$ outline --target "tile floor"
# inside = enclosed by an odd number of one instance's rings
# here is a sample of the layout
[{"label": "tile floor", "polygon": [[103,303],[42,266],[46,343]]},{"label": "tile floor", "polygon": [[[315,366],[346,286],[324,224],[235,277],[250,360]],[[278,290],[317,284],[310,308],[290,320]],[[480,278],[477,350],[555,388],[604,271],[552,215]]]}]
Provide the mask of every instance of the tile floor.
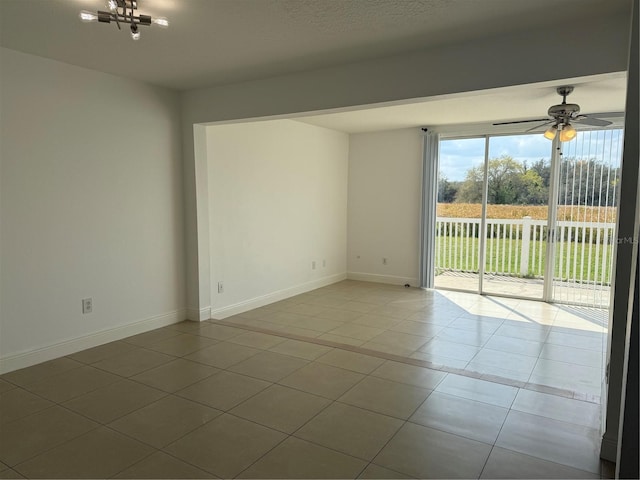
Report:
[{"label": "tile floor", "polygon": [[[591,369],[596,369],[601,331],[597,314],[569,311],[557,306],[507,301],[346,281],[227,319],[234,327],[214,321],[176,324],[0,376],[0,478],[586,478],[597,478],[607,474],[599,460],[600,408],[597,402],[573,399],[566,388],[597,395]],[[532,379],[559,390],[560,396],[535,390]],[[488,381],[478,372],[486,368],[501,381]],[[511,384],[527,372],[527,383],[520,388]],[[413,365],[427,360],[442,368]]]}]

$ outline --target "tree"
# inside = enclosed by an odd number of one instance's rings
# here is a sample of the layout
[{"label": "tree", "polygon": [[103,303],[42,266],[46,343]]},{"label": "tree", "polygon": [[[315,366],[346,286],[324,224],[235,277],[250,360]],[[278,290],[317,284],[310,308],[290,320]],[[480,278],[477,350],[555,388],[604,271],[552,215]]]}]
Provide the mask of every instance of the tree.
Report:
[{"label": "tree", "polygon": [[455,199],[459,186],[459,182],[450,182],[445,175],[440,175],[438,181],[438,203],[452,203]]}]

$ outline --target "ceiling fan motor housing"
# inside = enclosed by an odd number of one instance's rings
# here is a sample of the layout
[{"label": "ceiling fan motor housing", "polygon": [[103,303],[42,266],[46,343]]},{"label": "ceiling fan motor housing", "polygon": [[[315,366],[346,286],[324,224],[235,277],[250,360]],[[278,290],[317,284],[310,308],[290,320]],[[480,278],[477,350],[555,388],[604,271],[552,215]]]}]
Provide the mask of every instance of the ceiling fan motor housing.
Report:
[{"label": "ceiling fan motor housing", "polygon": [[552,106],[548,109],[548,115],[556,119],[569,119],[577,115],[580,111],[580,107],[576,104],[560,104]]}]

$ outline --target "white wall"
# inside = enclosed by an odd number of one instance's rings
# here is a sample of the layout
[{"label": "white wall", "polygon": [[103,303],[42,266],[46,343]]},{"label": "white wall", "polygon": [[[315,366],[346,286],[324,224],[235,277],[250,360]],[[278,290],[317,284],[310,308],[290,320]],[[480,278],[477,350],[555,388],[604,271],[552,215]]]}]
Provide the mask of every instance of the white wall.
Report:
[{"label": "white wall", "polygon": [[[0,85],[1,193],[0,353],[4,370],[23,366],[183,318],[185,302],[183,190],[179,96],[168,90],[2,48]],[[93,297],[93,314],[82,315],[81,298]]]},{"label": "white wall", "polygon": [[[404,129],[392,131],[355,134],[350,136],[348,196],[348,277],[354,279],[417,286],[419,266],[419,240],[422,158],[422,137],[418,129]],[[387,258],[387,265],[383,264],[383,258]]]},{"label": "white wall", "polygon": [[[347,134],[290,120],[271,121],[207,127],[207,163],[208,171],[212,316],[219,318],[345,278],[346,267],[347,217],[347,169],[349,146]],[[218,293],[217,284],[224,281],[224,293]],[[312,269],[312,261],[316,261],[316,270]]]}]

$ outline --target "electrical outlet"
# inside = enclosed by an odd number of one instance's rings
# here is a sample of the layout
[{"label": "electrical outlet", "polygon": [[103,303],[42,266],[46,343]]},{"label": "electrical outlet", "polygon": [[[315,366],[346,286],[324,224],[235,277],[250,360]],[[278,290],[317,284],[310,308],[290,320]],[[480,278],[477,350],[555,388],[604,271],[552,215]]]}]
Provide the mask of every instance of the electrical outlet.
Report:
[{"label": "electrical outlet", "polygon": [[85,314],[92,313],[92,298],[84,298],[86,299],[82,299],[82,313]]},{"label": "electrical outlet", "polygon": [[218,293],[224,293],[224,284],[221,280],[219,283],[218,281]]},{"label": "electrical outlet", "polygon": [[388,261],[387,258],[382,258],[382,263],[383,265],[387,265]]},{"label": "electrical outlet", "polygon": [[316,269],[316,261],[312,261],[311,267],[313,271],[314,270]]}]

